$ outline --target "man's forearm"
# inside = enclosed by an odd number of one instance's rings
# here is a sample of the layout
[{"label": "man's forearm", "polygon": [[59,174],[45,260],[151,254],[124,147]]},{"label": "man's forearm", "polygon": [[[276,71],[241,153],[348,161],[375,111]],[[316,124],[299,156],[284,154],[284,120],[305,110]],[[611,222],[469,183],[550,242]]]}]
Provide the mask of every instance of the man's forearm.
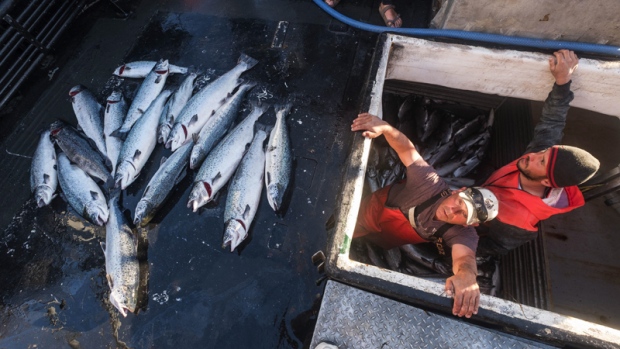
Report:
[{"label": "man's forearm", "polygon": [[401,132],[399,130],[388,124],[384,126],[383,136],[384,135],[388,143],[396,152],[399,156],[413,152],[417,153],[416,149],[412,142]]},{"label": "man's forearm", "polygon": [[534,136],[527,148],[526,153],[535,152],[551,147],[560,143],[563,137],[563,132],[566,122],[567,113],[570,108],[569,103],[573,100],[574,96],[570,89],[571,81],[563,85],[554,84],[552,90],[545,101],[543,108],[541,117],[534,130]]}]

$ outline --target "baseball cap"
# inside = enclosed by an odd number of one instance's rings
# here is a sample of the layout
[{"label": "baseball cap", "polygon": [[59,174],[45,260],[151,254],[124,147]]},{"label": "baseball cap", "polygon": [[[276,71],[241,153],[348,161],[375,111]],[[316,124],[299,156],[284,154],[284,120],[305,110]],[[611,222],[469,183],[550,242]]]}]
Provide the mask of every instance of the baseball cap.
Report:
[{"label": "baseball cap", "polygon": [[498,214],[499,203],[495,195],[490,190],[479,187],[470,187],[459,193],[459,197],[461,197],[468,209],[467,220],[466,224],[471,225],[477,223],[482,223],[493,220]]}]

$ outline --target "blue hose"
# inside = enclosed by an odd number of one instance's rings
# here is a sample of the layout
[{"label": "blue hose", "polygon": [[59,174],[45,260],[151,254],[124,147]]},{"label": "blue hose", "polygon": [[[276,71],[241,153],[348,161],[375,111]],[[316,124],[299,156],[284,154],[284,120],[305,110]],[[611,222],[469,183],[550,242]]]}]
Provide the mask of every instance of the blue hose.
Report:
[{"label": "blue hose", "polygon": [[378,33],[384,32],[421,37],[440,37],[475,41],[506,45],[512,45],[554,50],[565,49],[580,52],[585,52],[616,56],[620,56],[620,47],[606,45],[586,43],[530,38],[475,32],[456,30],[433,29],[423,28],[395,28],[373,25],[353,20],[341,14],[329,6],[322,0],[313,0],[320,8],[336,19],[352,27],[363,30]]}]

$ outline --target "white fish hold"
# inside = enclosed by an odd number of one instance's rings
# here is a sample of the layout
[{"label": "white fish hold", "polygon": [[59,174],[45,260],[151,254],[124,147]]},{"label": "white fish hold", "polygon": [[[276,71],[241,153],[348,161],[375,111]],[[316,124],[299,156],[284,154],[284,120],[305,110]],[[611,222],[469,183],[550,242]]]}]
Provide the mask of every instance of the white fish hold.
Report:
[{"label": "white fish hold", "polygon": [[110,303],[116,307],[123,317],[127,317],[127,311],[134,312],[137,304],[137,293],[139,285],[139,264],[137,258],[137,238],[135,234],[125,221],[118,202],[120,193],[116,191],[109,200],[110,216],[106,226],[106,242],[101,244],[104,252],[105,258],[106,277],[110,288],[110,294],[109,299]]},{"label": "white fish hold", "polygon": [[248,235],[248,231],[256,213],[262,191],[262,186],[265,162],[265,153],[263,143],[267,136],[264,130],[259,129],[256,134],[248,150],[244,156],[230,184],[224,215],[225,229],[223,240],[223,248],[230,246],[231,253]]},{"label": "white fish hold", "polygon": [[80,215],[94,224],[102,226],[108,221],[109,212],[105,198],[102,192],[92,178],[76,165],[72,164],[64,153],[60,153],[58,157],[58,177],[61,188],[68,203]]},{"label": "white fish hold", "polygon": [[[133,62],[127,63],[120,66],[114,70],[113,74],[120,77],[127,78],[145,78],[153,69],[158,62],[154,61],[135,61]],[[188,70],[186,67],[182,67],[170,64],[169,66],[170,74],[186,74]]]},{"label": "white fish hold", "polygon": [[111,176],[114,176],[118,159],[123,143],[122,139],[112,136],[112,133],[116,130],[121,127],[124,118],[127,112],[127,104],[121,92],[119,91],[113,91],[107,99],[107,101],[104,113],[104,134],[107,152],[107,156],[112,166]]},{"label": "white fish hold", "polygon": [[78,122],[79,127],[84,133],[84,134],[94,142],[97,148],[102,155],[106,156],[107,154],[104,136],[102,113],[103,108],[96,99],[94,95],[85,87],[81,85],[76,85],[70,90],[69,94],[71,98],[72,106]]},{"label": "white fish hold", "polygon": [[213,197],[226,183],[233,175],[246,150],[246,146],[252,141],[254,133],[254,125],[257,120],[266,110],[268,106],[259,106],[254,101],[252,104],[253,109],[251,113],[230,132],[209,154],[201,166],[196,176],[193,188],[190,194],[187,206],[195,212],[202,206],[211,201]]},{"label": "white fish hold", "polygon": [[119,157],[116,173],[114,179],[116,186],[125,189],[136,179],[150,156],[156,145],[156,132],[160,116],[167,98],[171,95],[171,91],[165,90],[158,96],[132,128],[124,142]]},{"label": "white fish hold", "polygon": [[197,76],[195,73],[190,73],[184,80],[180,86],[169,99],[161,116],[157,132],[157,139],[158,143],[166,143],[170,132],[175,121],[181,111],[192,96],[194,86],[194,82]]},{"label": "white fish hold", "polygon": [[184,145],[175,152],[167,159],[163,157],[160,167],[150,180],[141,198],[136,207],[134,218],[134,225],[145,226],[150,221],[161,206],[174,186],[179,183],[186,173],[186,165],[194,142],[189,142]]},{"label": "white fish hold", "polygon": [[255,86],[255,83],[246,83],[241,85],[233,96],[227,99],[225,103],[217,110],[213,116],[208,119],[198,135],[194,137],[194,143],[190,158],[190,168],[194,169],[198,168],[207,155],[216,144],[222,139],[233,123],[237,115],[239,107],[246,92]]},{"label": "white fish hold", "polygon": [[55,149],[50,137],[50,132],[49,130],[42,133],[31,163],[30,180],[31,190],[34,194],[38,207],[42,207],[48,205],[55,196],[58,182],[57,169],[57,159]]},{"label": "white fish hold", "polygon": [[214,81],[203,88],[190,99],[181,112],[170,133],[165,146],[173,151],[193,137],[192,134],[198,134],[206,122],[222,104],[225,99],[241,82],[239,77],[242,73],[256,65],[258,61],[242,53],[239,59],[237,65],[232,69]]},{"label": "white fish hold", "polygon": [[288,132],[286,125],[286,117],[290,110],[292,104],[287,104],[282,106],[276,106],[276,123],[270,134],[266,152],[265,181],[267,198],[272,209],[277,212],[281,209],[283,198],[289,183],[292,165],[292,157]]},{"label": "white fish hold", "polygon": [[[164,88],[169,72],[169,65],[167,60],[163,60],[158,63],[145,78],[137,92],[130,106],[122,126],[113,135],[117,137],[122,137],[128,133],[139,118],[144,114],[151,104]],[[158,114],[158,122],[159,120],[159,116],[162,114]]]}]

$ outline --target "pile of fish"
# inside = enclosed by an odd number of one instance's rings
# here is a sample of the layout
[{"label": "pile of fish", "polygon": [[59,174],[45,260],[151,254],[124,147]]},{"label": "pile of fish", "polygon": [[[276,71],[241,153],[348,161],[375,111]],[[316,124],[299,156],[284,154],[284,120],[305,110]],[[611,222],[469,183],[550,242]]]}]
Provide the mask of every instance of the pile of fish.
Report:
[{"label": "pile of fish", "polygon": [[[77,128],[58,120],[42,133],[31,166],[31,188],[39,207],[48,205],[56,195],[58,183],[68,204],[82,217],[94,224],[107,228],[104,249],[106,274],[111,291],[109,301],[126,317],[127,311],[135,312],[139,278],[136,231],[124,219],[121,210],[121,191],[127,188],[138,178],[158,143],[172,151],[171,156],[162,158],[159,168],[149,181],[135,209],[133,223],[135,227],[147,225],[156,214],[174,187],[186,176],[188,163],[191,170],[197,170],[187,207],[195,211],[213,199],[232,177],[224,214],[225,228],[222,248],[230,247],[232,252],[246,238],[258,206],[265,183],[268,202],[275,212],[280,212],[291,174],[291,148],[285,120],[291,108],[290,104],[275,107],[277,121],[273,128],[256,122],[270,107],[251,100],[252,110],[240,123],[234,124],[245,96],[255,85],[240,78],[241,74],[255,66],[259,62],[243,53],[235,67],[194,93],[197,74],[162,60],[158,62],[144,61],[125,64],[114,71],[116,76],[143,79],[132,101],[127,102],[120,90],[112,91],[103,107],[93,93],[80,84],[69,91],[78,123]],[[174,89],[166,85],[169,74],[187,74],[179,87]]]},{"label": "pile of fish", "polygon": [[[474,117],[465,118],[451,113],[450,103],[415,95],[408,95],[398,109],[398,119],[393,120],[394,125],[412,141],[421,155],[449,185],[456,187],[469,186],[474,184],[475,180],[469,177],[479,165],[484,157],[490,141],[491,129],[494,119],[494,111],[480,112]],[[371,191],[381,188],[403,178],[406,172],[396,153],[385,143],[375,142],[369,161],[367,172],[367,183]]]}]

